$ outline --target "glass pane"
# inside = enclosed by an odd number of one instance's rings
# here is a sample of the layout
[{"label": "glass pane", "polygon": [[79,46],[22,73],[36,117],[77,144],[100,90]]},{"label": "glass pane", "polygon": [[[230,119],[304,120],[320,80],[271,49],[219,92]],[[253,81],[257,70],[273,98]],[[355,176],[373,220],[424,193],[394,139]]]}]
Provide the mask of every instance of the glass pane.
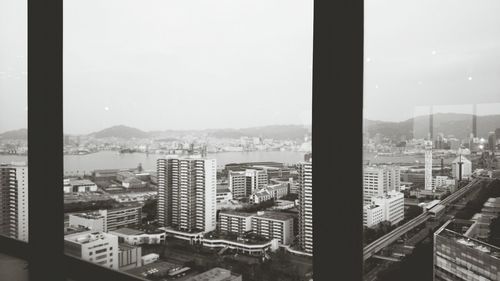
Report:
[{"label": "glass pane", "polygon": [[497,78],[500,73],[499,55],[500,47],[500,4],[496,1],[485,1],[480,4],[466,1],[389,1],[365,1],[365,22],[363,163],[364,280],[463,280],[498,279],[499,230],[500,170],[498,154],[500,130],[500,85]]},{"label": "glass pane", "polygon": [[262,280],[275,276],[279,279],[303,279],[312,275],[312,175],[311,146],[313,1],[206,1],[68,0],[64,6],[64,148],[65,237],[66,253],[107,267],[150,279],[201,276],[242,276],[246,280]]},{"label": "glass pane", "polygon": [[28,274],[28,270],[27,262],[23,260],[16,258],[0,253],[0,280],[29,281]]},{"label": "glass pane", "polygon": [[0,140],[0,234],[28,242],[28,180],[27,157],[28,148],[27,143],[27,1],[3,0],[0,3]]}]

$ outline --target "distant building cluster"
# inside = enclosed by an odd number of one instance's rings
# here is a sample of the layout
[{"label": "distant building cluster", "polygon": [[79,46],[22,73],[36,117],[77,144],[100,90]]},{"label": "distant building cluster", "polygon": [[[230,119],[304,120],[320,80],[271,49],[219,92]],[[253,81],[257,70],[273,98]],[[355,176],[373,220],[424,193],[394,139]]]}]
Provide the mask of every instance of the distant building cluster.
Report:
[{"label": "distant building cluster", "polygon": [[[227,181],[217,179],[218,174],[216,160],[194,155],[189,156],[168,156],[158,159],[156,172],[144,172],[139,169],[120,170],[116,169],[96,170],[87,176],[68,177],[63,180],[63,190],[71,208],[78,210],[65,213],[64,243],[65,253],[112,269],[123,270],[141,277],[168,276],[183,276],[191,270],[187,266],[162,261],[156,253],[144,255],[144,245],[165,244],[167,239],[183,240],[222,252],[231,249],[243,254],[265,258],[269,251],[276,251],[281,245],[296,253],[312,256],[313,250],[312,177],[311,156],[292,169],[280,163],[268,162],[233,164],[228,165]],[[1,164],[0,169],[0,190],[3,200],[0,216],[1,234],[28,241],[28,211],[27,168],[25,164]],[[216,268],[197,275],[192,274],[185,280],[243,280],[238,276],[225,269]],[[147,220],[143,211],[148,185],[154,183],[157,200],[154,220]],[[222,210],[217,216],[217,205],[237,200],[245,208],[258,208],[250,212]],[[270,200],[274,201],[264,211],[259,204]],[[295,195],[289,201],[279,199],[290,194],[292,189]]]}]

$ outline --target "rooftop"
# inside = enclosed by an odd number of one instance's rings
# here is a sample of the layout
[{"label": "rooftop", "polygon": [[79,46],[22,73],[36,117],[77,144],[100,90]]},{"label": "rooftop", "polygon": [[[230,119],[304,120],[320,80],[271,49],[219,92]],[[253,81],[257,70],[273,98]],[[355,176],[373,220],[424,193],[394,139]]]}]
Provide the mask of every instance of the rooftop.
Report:
[{"label": "rooftop", "polygon": [[146,277],[154,273],[160,272],[167,272],[178,268],[182,266],[181,265],[163,261],[158,261],[153,263],[136,268],[131,269],[126,271],[127,273],[142,277]]},{"label": "rooftop", "polygon": [[465,234],[474,223],[473,221],[454,219],[456,220],[451,220],[444,224],[435,234],[449,239],[454,239],[457,243],[464,245],[468,247],[490,255],[500,260],[500,248],[494,246],[474,238],[466,236]]},{"label": "rooftop", "polygon": [[234,211],[228,210],[226,211],[222,211],[218,214],[222,215],[223,214],[237,216],[248,217],[253,216],[256,214],[254,213],[249,213]]},{"label": "rooftop", "polygon": [[116,236],[102,232],[93,232],[89,231],[87,232],[83,232],[66,235],[64,239],[68,241],[80,244],[84,244],[96,241],[101,240],[112,237],[116,237]]},{"label": "rooftop", "polygon": [[211,269],[207,271],[192,277],[186,280],[187,281],[212,281],[210,280],[230,281],[234,279],[239,277],[231,272],[230,270],[225,269],[216,267]]},{"label": "rooftop", "polygon": [[257,217],[266,218],[276,220],[285,221],[291,219],[293,219],[293,215],[292,215],[288,213],[278,212],[266,211],[264,212],[259,212],[254,216]]},{"label": "rooftop", "polygon": [[104,215],[103,215],[97,211],[95,212],[82,213],[70,214],[70,216],[75,216],[87,219],[95,219],[104,218]]},{"label": "rooftop", "polygon": [[70,185],[76,186],[81,185],[95,185],[95,183],[87,179],[69,179]]},{"label": "rooftop", "polygon": [[125,235],[137,235],[144,234],[144,232],[143,231],[124,227],[126,228],[119,228],[112,231],[113,232]]}]

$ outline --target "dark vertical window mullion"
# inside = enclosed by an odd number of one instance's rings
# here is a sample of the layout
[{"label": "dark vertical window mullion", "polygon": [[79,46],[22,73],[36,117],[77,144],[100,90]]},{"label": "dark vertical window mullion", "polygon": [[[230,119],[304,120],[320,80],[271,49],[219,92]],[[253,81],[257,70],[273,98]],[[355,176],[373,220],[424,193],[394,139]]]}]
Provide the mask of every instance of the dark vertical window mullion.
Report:
[{"label": "dark vertical window mullion", "polygon": [[[313,90],[312,144],[314,155],[313,160],[314,172],[313,176],[314,250],[314,280],[362,280],[362,144],[363,80],[364,0],[322,1],[316,0],[314,4]],[[333,218],[331,214],[342,214]],[[337,188],[324,188],[328,186]]]},{"label": "dark vertical window mullion", "polygon": [[61,188],[63,175],[63,165],[62,66],[62,6],[63,0],[28,0],[28,144],[29,150],[28,154],[29,224],[29,246],[30,250],[29,267],[30,280],[64,280],[64,268],[61,267],[63,255],[63,193]]}]

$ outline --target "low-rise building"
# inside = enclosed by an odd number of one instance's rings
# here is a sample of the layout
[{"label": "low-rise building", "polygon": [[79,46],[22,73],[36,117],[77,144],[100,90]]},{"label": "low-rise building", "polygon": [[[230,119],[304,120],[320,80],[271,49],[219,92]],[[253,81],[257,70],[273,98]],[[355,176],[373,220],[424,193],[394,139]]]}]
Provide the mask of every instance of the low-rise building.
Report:
[{"label": "low-rise building", "polygon": [[229,202],[232,198],[232,194],[229,188],[227,187],[221,187],[220,189],[218,185],[217,189],[216,198],[216,203],[219,204],[223,204]]},{"label": "low-rise building", "polygon": [[434,234],[434,258],[433,275],[435,281],[482,280],[500,280],[500,248],[494,246],[477,239],[474,234],[474,229],[477,225],[474,221],[454,219],[447,222],[437,231]]},{"label": "low-rise building", "polygon": [[398,223],[404,219],[404,197],[403,193],[396,191],[391,191],[381,196],[372,197],[371,201],[372,205],[376,205],[381,207],[383,212],[383,221],[388,221],[393,225]]},{"label": "low-rise building", "polygon": [[107,221],[107,229],[110,230],[118,229],[118,228],[131,226],[140,224],[141,220],[142,212],[142,205],[140,204],[130,203],[132,204],[127,204],[121,207],[105,210],[101,210],[99,211],[106,215]]},{"label": "low-rise building", "polygon": [[73,214],[69,214],[69,227],[74,228],[84,227],[95,232],[107,232],[107,224],[106,215],[98,211],[94,212]]},{"label": "low-rise building", "polygon": [[141,260],[142,252],[142,248],[138,246],[134,246],[123,243],[120,243],[119,246],[118,260],[119,262],[119,270],[128,270],[134,268],[139,267],[142,265]]},{"label": "low-rise building", "polygon": [[363,208],[363,225],[367,227],[371,227],[375,226],[384,220],[384,213],[382,207],[379,206],[374,204],[369,204],[371,205],[365,205]]},{"label": "low-rise building", "polygon": [[96,192],[98,189],[97,185],[93,182],[87,179],[64,179],[63,182],[63,187],[64,193],[79,192]]},{"label": "low-rise building", "polygon": [[219,214],[219,227],[220,231],[230,232],[234,233],[243,234],[252,231],[252,219],[253,213],[247,213],[231,211],[221,211]]},{"label": "low-rise building", "polygon": [[287,245],[293,243],[293,218],[290,214],[278,212],[267,212],[257,212],[257,214],[252,217],[252,232],[256,234],[264,237],[270,239],[278,239],[279,244],[283,244]]},{"label": "low-rise building", "polygon": [[254,204],[257,204],[274,199],[278,199],[288,194],[288,188],[287,184],[275,184],[273,185],[269,185],[265,187],[259,189],[255,191],[254,192],[250,197],[249,201]]},{"label": "low-rise building", "polygon": [[90,212],[69,214],[69,227],[78,227],[80,226],[88,228],[95,231],[100,231],[107,232],[110,230],[114,230],[119,228],[132,226],[140,224],[141,220],[142,205],[138,204],[129,204],[116,208],[99,210]]},{"label": "low-rise building", "polygon": [[119,250],[118,245],[118,237],[111,234],[100,232],[86,231],[88,232],[82,232],[66,235],[64,239],[64,243],[65,253],[90,262],[114,269],[119,269],[119,259],[118,254]]},{"label": "low-rise building", "polygon": [[148,233],[144,231],[130,228],[120,228],[108,232],[117,236],[120,243],[126,243],[130,245],[154,244],[163,244],[165,241],[165,236],[166,238],[165,232],[160,230]]}]

